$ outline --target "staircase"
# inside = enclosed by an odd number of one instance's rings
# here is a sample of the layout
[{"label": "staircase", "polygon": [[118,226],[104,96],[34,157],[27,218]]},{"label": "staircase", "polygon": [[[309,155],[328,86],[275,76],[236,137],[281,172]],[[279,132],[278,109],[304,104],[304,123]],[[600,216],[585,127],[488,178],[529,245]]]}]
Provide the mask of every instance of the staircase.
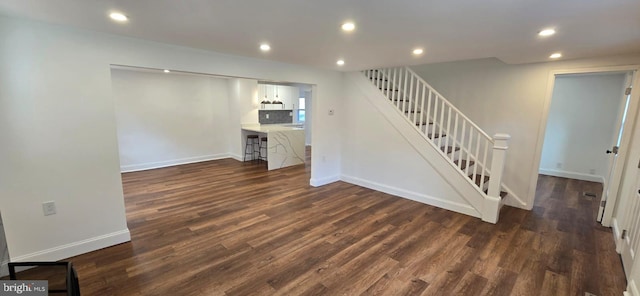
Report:
[{"label": "staircase", "polygon": [[458,176],[445,173],[440,174],[445,178],[458,178],[454,182],[466,182],[476,190],[467,190],[463,196],[481,215],[482,220],[492,223],[497,223],[500,209],[504,203],[504,199],[507,193],[503,191],[502,177],[504,164],[510,136],[506,134],[497,134],[492,137],[488,135],[420,77],[407,67],[390,68],[366,70],[362,72],[373,85],[379,89],[390,105],[406,118],[406,124],[411,125],[433,149],[438,151],[448,164],[454,168]]}]

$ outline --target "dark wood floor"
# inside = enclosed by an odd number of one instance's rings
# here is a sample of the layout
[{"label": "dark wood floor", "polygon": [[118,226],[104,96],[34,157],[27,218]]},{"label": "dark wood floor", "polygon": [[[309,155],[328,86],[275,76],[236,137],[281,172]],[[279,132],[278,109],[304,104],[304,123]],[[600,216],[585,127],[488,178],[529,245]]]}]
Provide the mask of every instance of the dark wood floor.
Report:
[{"label": "dark wood floor", "polygon": [[123,174],[128,223],[132,236],[131,242],[71,258],[78,270],[83,295],[581,295],[589,292],[600,296],[621,295],[626,285],[619,257],[615,251],[611,232],[594,221],[597,199],[582,197],[583,192],[602,192],[598,184],[552,177],[541,176],[538,186],[538,197],[533,211],[504,207],[498,225],[487,224],[477,219],[341,182],[315,188],[309,186],[308,166],[299,166],[267,172],[264,165],[243,164],[234,160],[220,160],[141,172]]}]

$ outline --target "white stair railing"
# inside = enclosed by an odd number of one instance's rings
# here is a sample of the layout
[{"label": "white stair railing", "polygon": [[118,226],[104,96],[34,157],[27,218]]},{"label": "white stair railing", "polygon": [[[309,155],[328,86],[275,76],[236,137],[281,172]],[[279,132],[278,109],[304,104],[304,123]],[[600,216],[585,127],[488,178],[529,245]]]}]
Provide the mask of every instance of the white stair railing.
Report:
[{"label": "white stair railing", "polygon": [[446,157],[452,165],[456,167],[461,174],[469,177],[468,181],[475,185],[482,194],[500,199],[501,195],[500,189],[503,169],[510,136],[505,134],[497,134],[492,138],[461,112],[425,81],[408,67],[396,67],[380,69],[366,70],[362,72],[387,98],[424,137],[428,141]]}]

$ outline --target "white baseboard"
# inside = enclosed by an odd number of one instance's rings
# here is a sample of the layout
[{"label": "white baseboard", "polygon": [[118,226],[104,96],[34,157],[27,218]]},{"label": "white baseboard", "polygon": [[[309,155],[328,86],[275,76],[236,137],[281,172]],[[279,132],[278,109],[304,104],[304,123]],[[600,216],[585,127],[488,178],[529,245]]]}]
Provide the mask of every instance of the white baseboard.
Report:
[{"label": "white baseboard", "polygon": [[339,181],[342,179],[338,176],[328,176],[330,177],[320,178],[315,178],[310,179],[310,185],[314,187],[317,187],[332,183],[338,181]]},{"label": "white baseboard", "polygon": [[539,171],[540,174],[559,177],[574,179],[587,181],[600,183],[604,183],[604,177],[599,175],[592,175],[574,172],[554,170],[552,169],[544,169],[540,168]]},{"label": "white baseboard", "polygon": [[235,154],[232,153],[228,154],[228,157],[234,159],[238,161],[244,161],[242,156],[238,155],[240,154]]},{"label": "white baseboard", "polygon": [[193,157],[178,159],[163,161],[146,163],[121,166],[121,173],[140,171],[153,169],[173,166],[192,163],[221,159],[225,158],[234,157],[236,156],[225,153],[220,154],[208,155]]},{"label": "white baseboard", "polygon": [[504,201],[502,202],[506,205],[513,207],[529,210],[532,208],[518,196],[508,187],[506,185],[502,184],[500,189],[506,192],[507,192],[507,196],[506,196]]},{"label": "white baseboard", "polygon": [[410,191],[395,187],[351,176],[342,175],[341,180],[345,182],[393,195],[430,205],[441,208],[468,215],[481,218],[481,213],[475,210],[472,206],[439,198],[426,195],[421,193]]},{"label": "white baseboard", "polygon": [[621,233],[618,222],[617,218],[614,217],[611,222],[612,233],[614,238],[614,240],[616,247],[616,251],[619,255],[620,254],[622,249],[621,248],[622,246]]},{"label": "white baseboard", "polygon": [[130,233],[128,229],[119,231],[64,245],[28,254],[10,258],[12,262],[41,261],[57,261],[104,248],[130,241],[131,239]]}]

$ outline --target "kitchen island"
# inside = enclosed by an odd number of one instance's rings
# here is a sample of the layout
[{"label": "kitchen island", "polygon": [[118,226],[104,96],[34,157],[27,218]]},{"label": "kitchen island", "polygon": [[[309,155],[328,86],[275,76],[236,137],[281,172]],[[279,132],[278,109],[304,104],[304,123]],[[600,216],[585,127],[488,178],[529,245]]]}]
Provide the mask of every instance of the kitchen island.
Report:
[{"label": "kitchen island", "polygon": [[267,139],[267,154],[268,170],[272,170],[300,164],[304,164],[305,158],[305,132],[303,126],[294,124],[254,124],[250,125],[242,125],[242,137],[244,142],[249,134],[259,134],[262,138],[266,133]]}]

